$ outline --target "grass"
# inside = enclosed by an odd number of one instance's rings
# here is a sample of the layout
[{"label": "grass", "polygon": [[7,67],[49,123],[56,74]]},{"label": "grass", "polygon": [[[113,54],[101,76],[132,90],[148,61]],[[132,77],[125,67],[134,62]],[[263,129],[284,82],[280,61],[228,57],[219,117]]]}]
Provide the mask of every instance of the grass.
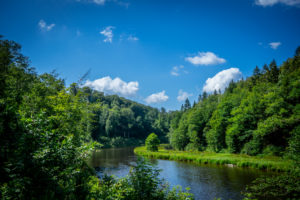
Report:
[{"label": "grass", "polygon": [[198,164],[207,164],[226,165],[230,164],[235,166],[242,167],[246,168],[247,167],[253,168],[270,171],[275,171],[280,172],[285,171],[289,171],[293,169],[293,164],[291,161],[283,159],[279,157],[271,156],[262,157],[250,156],[241,154],[219,153],[207,152],[189,151],[185,151],[167,150],[161,147],[160,146],[158,152],[153,152],[147,151],[145,147],[138,147],[134,149],[135,154],[150,158],[181,161],[192,162]]}]

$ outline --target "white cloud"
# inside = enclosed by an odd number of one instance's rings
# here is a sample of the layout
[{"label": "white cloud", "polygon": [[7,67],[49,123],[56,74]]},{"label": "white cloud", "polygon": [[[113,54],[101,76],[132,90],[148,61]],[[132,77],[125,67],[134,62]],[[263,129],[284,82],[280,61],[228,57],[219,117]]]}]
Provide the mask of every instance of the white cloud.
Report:
[{"label": "white cloud", "polygon": [[138,41],[140,39],[134,36],[130,35],[129,36],[127,39],[127,40],[132,41]]},{"label": "white cloud", "polygon": [[107,0],[93,0],[93,3],[100,5],[104,5],[106,1]]},{"label": "white cloud", "polygon": [[272,6],[278,3],[280,3],[291,6],[295,6],[300,5],[300,0],[255,0],[255,4],[258,5],[265,7],[268,6]]},{"label": "white cloud", "polygon": [[203,86],[203,91],[209,92],[213,92],[214,90],[218,91],[219,89],[222,91],[226,90],[225,89],[232,80],[234,81],[239,80],[242,76],[242,74],[238,68],[232,68],[221,71],[214,76],[215,77],[209,78],[207,79],[204,88]]},{"label": "white cloud", "polygon": [[107,0],[75,0],[78,2],[86,2],[93,3],[99,5],[104,5],[105,4]]},{"label": "white cloud", "polygon": [[212,52],[199,52],[197,56],[191,57],[186,57],[185,60],[195,65],[213,65],[225,63],[227,61],[223,58],[221,58],[216,55]]},{"label": "white cloud", "polygon": [[172,68],[171,75],[175,76],[179,76],[180,75],[178,71],[179,71],[179,68],[176,66],[175,66]]},{"label": "white cloud", "polygon": [[100,32],[100,34],[104,35],[105,37],[105,39],[103,41],[105,42],[112,43],[113,35],[113,31],[111,30],[115,27],[111,26],[106,27],[105,29]]},{"label": "white cloud", "polygon": [[115,2],[120,6],[124,6],[122,7],[128,8],[130,4],[131,3],[121,1],[117,1],[115,0]]},{"label": "white cloud", "polygon": [[46,25],[48,24],[42,19],[41,19],[38,24],[41,30],[46,31],[50,31],[53,27],[54,29],[55,24]]},{"label": "white cloud", "polygon": [[145,100],[145,102],[149,104],[154,103],[158,103],[167,101],[169,97],[166,95],[164,89],[162,92],[151,94],[153,95],[148,96]]},{"label": "white cloud", "polygon": [[75,0],[78,2],[83,2],[96,4],[102,6],[103,6],[108,3],[115,3],[117,5],[127,8],[129,7],[130,3],[117,0]]},{"label": "white cloud", "polygon": [[174,66],[171,71],[170,74],[174,76],[178,76],[182,73],[188,74],[187,73],[189,72],[185,70],[184,71],[184,66],[182,65],[178,66]]},{"label": "white cloud", "polygon": [[119,78],[111,79],[111,77],[108,76],[92,81],[87,80],[85,84],[82,86],[86,86],[105,93],[110,94],[118,94],[124,96],[132,96],[136,94],[136,93],[139,89],[139,83],[137,82],[129,82],[127,83],[122,80]]},{"label": "white cloud", "polygon": [[188,97],[193,96],[193,94],[189,94],[189,93],[182,91],[184,90],[179,90],[179,92],[177,98],[178,101],[185,101]]},{"label": "white cloud", "polygon": [[269,43],[270,47],[275,50],[281,45],[281,42],[273,42]]}]

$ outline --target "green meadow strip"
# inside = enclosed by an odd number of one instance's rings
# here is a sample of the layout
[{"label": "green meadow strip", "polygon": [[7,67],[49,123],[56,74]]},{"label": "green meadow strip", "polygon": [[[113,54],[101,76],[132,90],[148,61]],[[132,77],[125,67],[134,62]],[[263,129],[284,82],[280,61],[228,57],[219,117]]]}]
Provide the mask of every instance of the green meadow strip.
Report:
[{"label": "green meadow strip", "polygon": [[294,167],[291,161],[283,159],[279,157],[263,157],[251,156],[239,154],[221,153],[203,152],[181,151],[172,150],[168,150],[161,148],[156,152],[147,151],[145,147],[138,147],[134,149],[135,154],[146,157],[151,158],[182,161],[195,163],[198,164],[207,164],[226,165],[231,167],[235,166],[245,168],[253,168],[270,171],[275,171],[280,172],[285,171],[289,171]]}]

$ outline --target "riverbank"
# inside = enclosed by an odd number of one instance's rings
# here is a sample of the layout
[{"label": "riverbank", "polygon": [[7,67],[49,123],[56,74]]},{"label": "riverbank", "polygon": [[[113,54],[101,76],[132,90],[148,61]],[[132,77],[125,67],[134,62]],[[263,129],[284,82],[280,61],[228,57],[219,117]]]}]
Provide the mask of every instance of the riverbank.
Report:
[{"label": "riverbank", "polygon": [[221,153],[205,152],[178,151],[174,150],[167,150],[161,147],[160,146],[158,152],[153,152],[147,151],[145,147],[142,147],[137,147],[133,150],[135,154],[150,158],[151,158],[182,161],[191,162],[198,164],[207,164],[226,165],[230,167],[247,167],[259,169],[264,170],[281,172],[284,171],[288,171],[292,170],[293,166],[292,162],[288,160],[285,160],[279,157],[270,156],[266,157],[261,157],[251,156],[239,154]]}]

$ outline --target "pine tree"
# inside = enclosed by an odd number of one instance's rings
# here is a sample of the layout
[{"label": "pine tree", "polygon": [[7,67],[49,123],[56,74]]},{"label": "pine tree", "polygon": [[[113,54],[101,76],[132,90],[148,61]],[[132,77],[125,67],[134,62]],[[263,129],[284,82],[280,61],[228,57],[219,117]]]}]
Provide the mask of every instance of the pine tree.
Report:
[{"label": "pine tree", "polygon": [[258,66],[257,65],[253,71],[253,76],[260,76],[261,74],[260,70]]},{"label": "pine tree", "polygon": [[278,68],[275,60],[274,60],[270,63],[269,67],[270,71],[268,78],[269,81],[274,83],[278,82],[279,70]]},{"label": "pine tree", "polygon": [[295,57],[300,57],[300,46],[296,49],[295,53]]},{"label": "pine tree", "polygon": [[187,110],[191,108],[191,105],[189,100],[188,97],[185,101],[184,108],[184,110]]},{"label": "pine tree", "polygon": [[201,93],[198,97],[198,102],[201,102],[202,101],[202,97]]},{"label": "pine tree", "polygon": [[184,111],[184,105],[182,103],[181,107],[181,111]]},{"label": "pine tree", "polygon": [[202,95],[202,100],[205,100],[208,96],[207,92],[205,90]]}]

